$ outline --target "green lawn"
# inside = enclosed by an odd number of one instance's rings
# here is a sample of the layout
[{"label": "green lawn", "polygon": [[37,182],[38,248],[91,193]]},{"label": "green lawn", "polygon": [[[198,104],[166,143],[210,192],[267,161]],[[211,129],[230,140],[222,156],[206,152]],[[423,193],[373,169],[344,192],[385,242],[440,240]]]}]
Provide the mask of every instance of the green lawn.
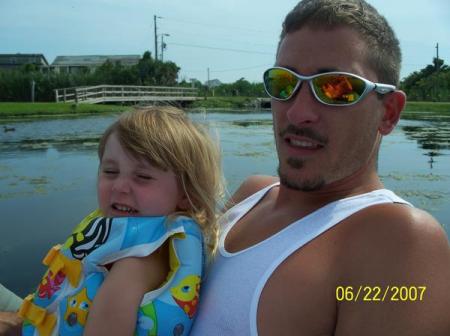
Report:
[{"label": "green lawn", "polygon": [[407,112],[438,112],[441,114],[449,114],[450,116],[450,102],[410,102],[408,101],[406,105],[405,110]]},{"label": "green lawn", "polygon": [[92,114],[114,112],[122,112],[131,108],[128,106],[93,104],[81,104],[77,105],[69,103],[27,103],[15,102],[9,103],[0,103],[0,118],[5,119],[5,118],[26,117],[41,117],[48,116],[69,115]]},{"label": "green lawn", "polygon": [[[199,108],[233,108],[237,109],[242,108],[253,108],[254,97],[208,97],[207,99],[195,101],[192,105],[192,107]],[[405,112],[436,112],[440,114],[450,114],[450,102],[420,102],[408,101],[405,108]]]},{"label": "green lawn", "polygon": [[[72,115],[74,116],[78,115],[120,112],[126,111],[133,108],[130,106],[95,104],[80,104],[76,105],[71,103],[35,103],[10,102],[6,103],[0,103],[0,119],[18,118],[27,117],[51,117]],[[253,108],[253,102],[254,98],[250,97],[208,97],[207,99],[194,102],[190,107],[210,109],[214,108],[231,109],[237,109]],[[450,102],[407,102],[405,112],[429,112],[450,115]]]},{"label": "green lawn", "polygon": [[254,97],[244,97],[238,96],[236,97],[207,97],[207,99],[203,99],[195,101],[191,104],[191,108],[218,108],[231,109],[248,108],[253,106]]}]

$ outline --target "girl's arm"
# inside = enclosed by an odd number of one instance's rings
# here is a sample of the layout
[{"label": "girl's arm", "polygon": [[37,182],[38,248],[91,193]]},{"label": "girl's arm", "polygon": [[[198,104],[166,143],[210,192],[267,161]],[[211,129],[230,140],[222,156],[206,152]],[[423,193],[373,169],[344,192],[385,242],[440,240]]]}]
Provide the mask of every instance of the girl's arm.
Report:
[{"label": "girl's arm", "polygon": [[145,293],[151,290],[158,288],[166,278],[169,269],[167,248],[165,247],[146,257],[131,257],[125,258],[114,263],[110,271],[94,299],[92,306],[89,311],[89,315],[83,335],[133,335],[136,325],[138,307]]}]

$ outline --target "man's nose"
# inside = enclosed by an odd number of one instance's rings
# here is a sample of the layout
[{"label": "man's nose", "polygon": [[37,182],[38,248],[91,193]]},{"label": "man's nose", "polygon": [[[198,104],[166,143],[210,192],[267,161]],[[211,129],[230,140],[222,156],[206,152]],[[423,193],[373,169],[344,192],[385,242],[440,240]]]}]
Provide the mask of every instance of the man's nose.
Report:
[{"label": "man's nose", "polygon": [[290,104],[287,110],[287,117],[290,123],[294,125],[308,124],[317,122],[319,119],[319,115],[317,111],[319,102],[315,98],[311,88],[307,82],[303,82],[293,97],[286,103]]}]

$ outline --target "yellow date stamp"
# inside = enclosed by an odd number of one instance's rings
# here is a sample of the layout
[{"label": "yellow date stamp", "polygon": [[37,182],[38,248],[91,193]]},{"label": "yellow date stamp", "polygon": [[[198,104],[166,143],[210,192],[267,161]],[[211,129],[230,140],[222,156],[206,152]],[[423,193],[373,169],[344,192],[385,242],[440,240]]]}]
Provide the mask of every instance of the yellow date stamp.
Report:
[{"label": "yellow date stamp", "polygon": [[423,301],[427,287],[425,286],[366,286],[361,285],[359,286],[336,286],[336,300],[340,302],[383,302],[387,301],[412,302]]}]

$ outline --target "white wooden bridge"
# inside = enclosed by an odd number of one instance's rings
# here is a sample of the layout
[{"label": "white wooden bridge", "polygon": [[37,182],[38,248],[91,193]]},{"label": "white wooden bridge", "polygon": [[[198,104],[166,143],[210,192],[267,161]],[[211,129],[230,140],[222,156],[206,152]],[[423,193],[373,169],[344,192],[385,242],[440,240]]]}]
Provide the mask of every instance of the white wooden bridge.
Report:
[{"label": "white wooden bridge", "polygon": [[194,88],[176,87],[152,86],[138,86],[116,85],[99,85],[95,86],[66,88],[60,89],[55,89],[55,96],[56,102],[79,103],[87,103],[91,104],[113,102],[183,102],[194,101],[202,98],[198,96],[198,90]]}]

